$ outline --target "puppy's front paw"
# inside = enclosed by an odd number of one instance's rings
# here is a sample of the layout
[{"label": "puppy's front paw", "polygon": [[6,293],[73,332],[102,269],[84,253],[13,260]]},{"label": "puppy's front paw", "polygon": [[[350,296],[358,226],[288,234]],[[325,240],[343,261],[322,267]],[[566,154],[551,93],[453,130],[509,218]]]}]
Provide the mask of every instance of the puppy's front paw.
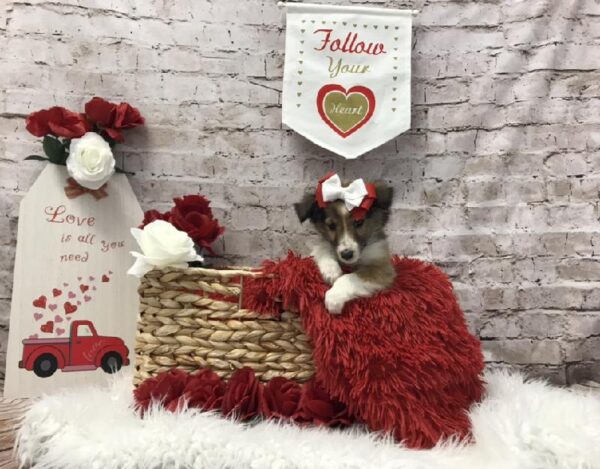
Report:
[{"label": "puppy's front paw", "polygon": [[319,269],[323,278],[327,283],[332,284],[342,275],[342,271],[340,265],[335,261],[329,261],[327,262],[323,262],[319,265]]},{"label": "puppy's front paw", "polygon": [[344,296],[340,294],[339,290],[332,287],[326,292],[325,299],[325,305],[328,311],[332,314],[339,314],[342,312],[345,302]]}]

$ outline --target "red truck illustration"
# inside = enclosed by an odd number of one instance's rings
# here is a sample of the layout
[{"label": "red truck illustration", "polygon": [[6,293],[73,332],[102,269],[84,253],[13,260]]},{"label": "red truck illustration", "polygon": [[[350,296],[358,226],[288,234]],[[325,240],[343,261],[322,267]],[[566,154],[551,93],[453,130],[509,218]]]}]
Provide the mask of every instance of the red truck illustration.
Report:
[{"label": "red truck illustration", "polygon": [[56,370],[60,368],[63,372],[96,370],[100,366],[106,373],[113,373],[117,371],[123,366],[129,365],[129,351],[122,339],[117,337],[98,336],[92,321],[79,320],[71,322],[70,337],[66,338],[32,339],[23,339],[23,356],[18,366],[27,370],[32,371],[39,377],[51,377]]}]

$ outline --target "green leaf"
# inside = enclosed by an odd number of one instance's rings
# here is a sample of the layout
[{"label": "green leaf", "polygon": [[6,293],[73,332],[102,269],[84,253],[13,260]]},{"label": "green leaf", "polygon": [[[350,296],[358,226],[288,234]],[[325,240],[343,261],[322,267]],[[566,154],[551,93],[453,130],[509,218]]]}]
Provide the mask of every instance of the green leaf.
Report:
[{"label": "green leaf", "polygon": [[66,161],[67,157],[67,153],[65,147],[61,141],[55,137],[48,135],[46,135],[43,140],[43,148],[45,153],[48,157],[49,161],[55,164],[64,165]]},{"label": "green leaf", "polygon": [[24,159],[27,160],[31,160],[42,161],[46,161],[49,159],[45,157],[38,155],[29,155],[29,156]]}]

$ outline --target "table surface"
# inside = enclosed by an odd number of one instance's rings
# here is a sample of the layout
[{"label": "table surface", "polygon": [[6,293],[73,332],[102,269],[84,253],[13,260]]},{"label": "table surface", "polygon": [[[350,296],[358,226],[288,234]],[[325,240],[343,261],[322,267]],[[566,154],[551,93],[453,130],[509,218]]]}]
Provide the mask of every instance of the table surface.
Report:
[{"label": "table surface", "polygon": [[[18,465],[15,461],[13,451],[14,447],[16,426],[20,418],[27,409],[27,399],[10,399],[0,398],[0,469],[18,469]],[[600,383],[588,381],[583,383],[572,386],[572,388],[583,390],[591,391],[600,398]]]}]

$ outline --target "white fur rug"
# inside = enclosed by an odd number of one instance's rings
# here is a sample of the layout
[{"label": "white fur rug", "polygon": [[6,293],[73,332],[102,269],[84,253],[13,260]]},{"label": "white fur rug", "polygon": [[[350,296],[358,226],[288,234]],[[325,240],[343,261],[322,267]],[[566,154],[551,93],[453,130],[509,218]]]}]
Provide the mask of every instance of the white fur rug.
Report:
[{"label": "white fur rug", "polygon": [[525,469],[560,468],[585,469],[600,468],[600,399],[588,393],[551,387],[541,382],[525,382],[522,376],[497,372],[486,375],[487,395],[483,403],[471,411],[475,444],[463,447],[450,441],[431,450],[413,451],[360,430],[344,431],[298,428],[293,426],[265,422],[251,426],[237,424],[212,414],[189,411],[176,415],[156,409],[142,420],[132,410],[131,388],[126,377],[117,379],[110,391],[91,388],[45,397],[34,404],[25,416],[18,434],[17,454],[22,464],[38,468],[75,469],[182,468],[317,469],[367,469]]}]

